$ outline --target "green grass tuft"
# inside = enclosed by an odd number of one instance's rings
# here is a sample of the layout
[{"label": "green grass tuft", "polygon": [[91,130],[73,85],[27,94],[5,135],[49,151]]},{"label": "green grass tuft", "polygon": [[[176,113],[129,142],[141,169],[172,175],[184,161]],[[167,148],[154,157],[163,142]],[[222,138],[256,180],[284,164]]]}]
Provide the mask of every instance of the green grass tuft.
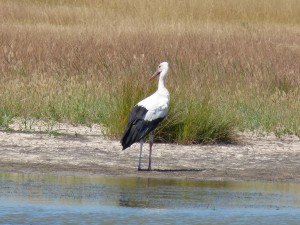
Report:
[{"label": "green grass tuft", "polygon": [[226,142],[232,142],[234,135],[234,122],[233,118],[223,114],[214,106],[207,100],[188,100],[183,104],[174,104],[171,108],[169,114],[165,120],[161,125],[156,132],[156,136],[157,136],[159,140],[176,143],[189,144],[207,143]]},{"label": "green grass tuft", "polygon": [[110,95],[105,104],[106,108],[104,115],[101,119],[101,123],[107,128],[106,134],[113,137],[118,138],[122,135],[122,133],[125,128],[127,123],[130,110],[142,99],[146,97],[145,89],[140,85],[130,82],[124,82],[117,90]]},{"label": "green grass tuft", "polygon": [[[189,100],[182,102],[176,102],[176,97],[174,97],[171,103],[170,110],[166,118],[154,132],[155,134],[156,140],[164,142],[174,143],[189,144],[227,142],[233,141],[234,127],[233,119],[221,113],[207,100]],[[130,110],[141,100],[145,97],[145,91],[141,85],[129,83],[122,84],[122,87],[111,97],[107,112],[106,118],[102,122],[108,129],[109,135],[120,138],[127,123]]]},{"label": "green grass tuft", "polygon": [[0,128],[7,130],[10,130],[9,125],[12,121],[13,116],[9,114],[6,110],[2,109],[0,109]]}]

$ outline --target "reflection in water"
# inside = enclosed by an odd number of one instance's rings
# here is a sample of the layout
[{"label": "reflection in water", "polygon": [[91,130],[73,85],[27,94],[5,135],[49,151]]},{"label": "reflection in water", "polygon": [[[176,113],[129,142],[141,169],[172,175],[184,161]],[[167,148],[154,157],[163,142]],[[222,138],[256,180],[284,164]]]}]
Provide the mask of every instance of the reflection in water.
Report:
[{"label": "reflection in water", "polygon": [[142,196],[140,184],[140,178],[137,178],[137,189],[135,192],[137,193],[131,193],[126,190],[127,189],[121,189],[120,193],[119,202],[119,206],[124,207],[133,207],[146,208],[147,206],[146,196]]},{"label": "reflection in water", "polygon": [[[194,223],[200,220],[205,224],[232,224],[237,221],[247,224],[255,223],[255,219],[261,224],[278,224],[280,219],[287,224],[300,219],[300,184],[261,183],[257,182],[225,182],[170,179],[166,180],[149,178],[123,178],[101,177],[88,177],[17,174],[0,174],[0,223],[14,224],[19,223],[24,224],[25,218],[28,224],[47,224],[60,222],[82,224],[104,222],[111,223],[138,224],[153,223],[153,216],[159,221],[165,221],[170,224],[185,224]],[[247,220],[242,220],[246,215],[250,216]],[[272,219],[264,219],[267,216],[272,216]]]}]

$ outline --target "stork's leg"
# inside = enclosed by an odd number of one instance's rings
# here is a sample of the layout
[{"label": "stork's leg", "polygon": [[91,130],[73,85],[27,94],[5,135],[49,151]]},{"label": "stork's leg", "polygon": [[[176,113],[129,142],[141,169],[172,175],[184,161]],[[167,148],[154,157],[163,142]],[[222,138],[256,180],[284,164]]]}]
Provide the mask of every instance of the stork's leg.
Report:
[{"label": "stork's leg", "polygon": [[140,172],[141,168],[141,162],[142,152],[143,142],[144,144],[143,138],[140,142],[140,153],[139,162],[138,169]]},{"label": "stork's leg", "polygon": [[154,139],[154,135],[150,135],[149,140],[150,149],[149,152],[149,162],[148,171],[149,171],[153,170],[151,168],[151,163],[152,149]]}]

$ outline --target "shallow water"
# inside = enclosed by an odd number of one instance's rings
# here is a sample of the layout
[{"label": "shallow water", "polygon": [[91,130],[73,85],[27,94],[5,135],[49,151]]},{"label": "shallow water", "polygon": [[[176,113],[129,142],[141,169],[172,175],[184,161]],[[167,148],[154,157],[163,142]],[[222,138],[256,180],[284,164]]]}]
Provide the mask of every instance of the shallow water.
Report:
[{"label": "shallow water", "polygon": [[265,183],[255,182],[214,182],[210,181],[170,180],[147,178],[86,177],[72,176],[39,175],[19,174],[7,174],[0,174],[0,224],[298,224],[300,220],[300,184]]}]

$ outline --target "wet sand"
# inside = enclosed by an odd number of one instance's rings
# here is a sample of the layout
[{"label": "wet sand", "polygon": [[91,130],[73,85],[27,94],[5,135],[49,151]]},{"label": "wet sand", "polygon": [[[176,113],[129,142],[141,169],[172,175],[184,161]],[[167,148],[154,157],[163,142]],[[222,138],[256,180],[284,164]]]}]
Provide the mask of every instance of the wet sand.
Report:
[{"label": "wet sand", "polygon": [[[239,135],[237,144],[207,145],[191,145],[187,146],[171,144],[155,144],[153,149],[152,164],[153,171],[137,171],[139,152],[139,143],[122,152],[119,140],[110,140],[101,135],[101,130],[99,126],[87,127],[76,127],[64,124],[51,128],[52,133],[60,133],[58,136],[49,135],[41,126],[34,125],[30,131],[24,131],[20,124],[12,124],[12,132],[0,131],[0,172],[35,173],[42,173],[72,175],[80,175],[145,177],[168,178],[180,178],[204,180],[228,180],[290,182],[300,183],[300,138],[293,136],[287,136],[280,138],[271,135],[267,136],[244,133]],[[142,166],[146,170],[148,166],[148,154],[149,146],[145,143],[143,155]]]}]

